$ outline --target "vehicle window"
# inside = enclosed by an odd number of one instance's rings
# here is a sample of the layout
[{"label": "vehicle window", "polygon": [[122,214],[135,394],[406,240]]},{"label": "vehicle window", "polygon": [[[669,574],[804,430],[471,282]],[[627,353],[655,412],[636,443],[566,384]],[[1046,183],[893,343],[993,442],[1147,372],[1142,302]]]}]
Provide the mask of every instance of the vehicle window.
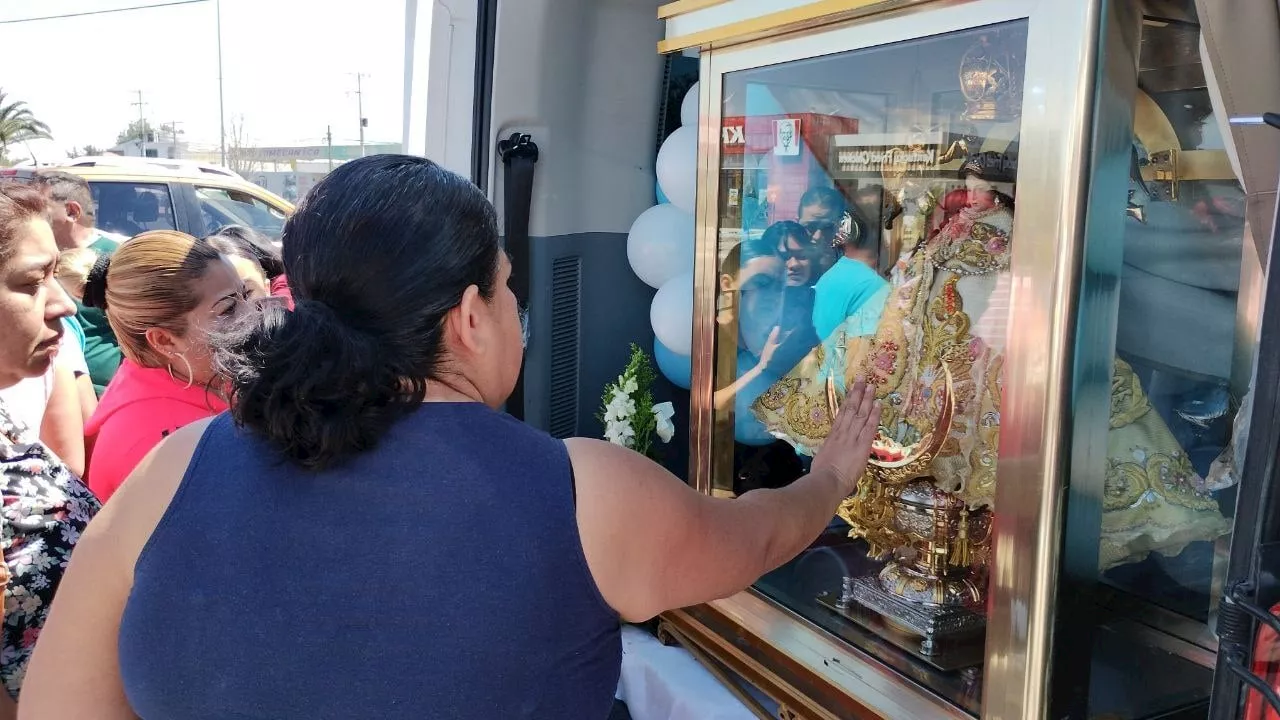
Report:
[{"label": "vehicle window", "polygon": [[96,208],[95,225],[102,230],[130,237],[151,230],[177,229],[172,201],[167,185],[162,183],[141,183],[106,181],[91,181],[90,186]]},{"label": "vehicle window", "polygon": [[205,187],[197,187],[196,192],[205,226],[205,235],[210,234],[227,225],[242,225],[250,227],[272,238],[279,238],[286,218],[283,212],[249,193],[232,189]]}]

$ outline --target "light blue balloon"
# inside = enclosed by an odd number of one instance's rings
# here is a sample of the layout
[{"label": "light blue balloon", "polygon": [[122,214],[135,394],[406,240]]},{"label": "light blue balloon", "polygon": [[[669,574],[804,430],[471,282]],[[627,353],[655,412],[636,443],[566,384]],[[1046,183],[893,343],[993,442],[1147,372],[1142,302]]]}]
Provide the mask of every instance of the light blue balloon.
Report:
[{"label": "light blue balloon", "polygon": [[656,204],[665,204],[670,202],[659,184],[655,180],[655,190]]},{"label": "light blue balloon", "polygon": [[654,357],[659,370],[672,384],[687,390],[691,388],[691,357],[680,355],[669,349],[655,338],[654,343]]}]

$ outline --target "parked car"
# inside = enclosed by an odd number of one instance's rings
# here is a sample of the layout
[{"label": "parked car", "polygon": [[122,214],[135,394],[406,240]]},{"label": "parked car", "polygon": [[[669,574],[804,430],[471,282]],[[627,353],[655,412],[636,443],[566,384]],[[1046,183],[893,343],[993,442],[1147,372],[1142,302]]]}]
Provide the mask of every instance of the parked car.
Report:
[{"label": "parked car", "polygon": [[[148,230],[176,229],[201,238],[224,226],[235,224],[248,226],[278,241],[285,221],[294,208],[292,203],[222,168],[195,164],[171,167],[150,163],[76,164],[72,162],[57,168],[79,176],[89,182],[96,208],[96,224],[101,230],[129,237]],[[23,179],[37,171],[27,168],[0,169],[0,178]]]}]

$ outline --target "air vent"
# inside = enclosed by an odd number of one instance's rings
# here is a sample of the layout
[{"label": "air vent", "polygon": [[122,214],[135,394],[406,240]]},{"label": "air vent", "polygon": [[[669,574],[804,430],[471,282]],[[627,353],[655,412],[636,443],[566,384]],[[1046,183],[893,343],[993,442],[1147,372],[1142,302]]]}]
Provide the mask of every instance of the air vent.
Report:
[{"label": "air vent", "polygon": [[567,256],[555,260],[552,265],[550,351],[550,408],[548,428],[550,434],[558,438],[572,437],[578,433],[580,342],[581,260],[580,256]]}]

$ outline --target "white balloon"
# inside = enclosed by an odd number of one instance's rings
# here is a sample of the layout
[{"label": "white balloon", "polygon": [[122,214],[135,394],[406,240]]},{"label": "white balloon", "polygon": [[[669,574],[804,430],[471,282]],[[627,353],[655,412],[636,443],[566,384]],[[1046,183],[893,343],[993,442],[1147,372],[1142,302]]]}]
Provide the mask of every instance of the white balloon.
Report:
[{"label": "white balloon", "polygon": [[691,356],[692,336],[694,281],[692,271],[674,277],[662,286],[655,295],[651,307],[651,321],[656,337],[666,348],[679,355]]},{"label": "white balloon", "polygon": [[691,87],[682,101],[680,115],[682,127],[693,127],[697,125],[699,117],[699,104],[700,82],[695,82]]},{"label": "white balloon", "polygon": [[694,219],[692,215],[669,204],[661,204],[648,209],[636,219],[630,230],[627,241],[627,255],[631,266],[636,275],[650,287],[659,288],[669,280],[679,274],[692,271],[694,255]]},{"label": "white balloon", "polygon": [[658,153],[656,165],[656,172],[660,187],[673,205],[690,213],[695,212],[697,181],[697,130],[692,127],[681,127],[673,132],[664,142]]}]

